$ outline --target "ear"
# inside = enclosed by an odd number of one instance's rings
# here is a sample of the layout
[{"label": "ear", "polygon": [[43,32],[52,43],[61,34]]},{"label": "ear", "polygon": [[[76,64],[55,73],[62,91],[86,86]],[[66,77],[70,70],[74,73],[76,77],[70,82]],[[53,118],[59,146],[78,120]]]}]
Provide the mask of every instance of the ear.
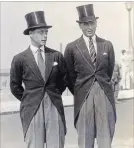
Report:
[{"label": "ear", "polygon": [[31,38],[32,34],[32,31],[30,29],[29,31],[29,35]]},{"label": "ear", "polygon": [[96,28],[97,26],[97,19],[96,21]]},{"label": "ear", "polygon": [[97,20],[96,18],[95,22],[96,28],[97,26]]},{"label": "ear", "polygon": [[78,23],[81,30],[81,27],[82,23]]}]

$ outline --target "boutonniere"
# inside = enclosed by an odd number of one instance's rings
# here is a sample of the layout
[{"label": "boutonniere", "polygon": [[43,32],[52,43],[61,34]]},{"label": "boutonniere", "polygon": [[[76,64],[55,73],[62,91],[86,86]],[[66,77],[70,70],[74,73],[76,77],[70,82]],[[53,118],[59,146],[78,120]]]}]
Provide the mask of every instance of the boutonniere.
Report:
[{"label": "boutonniere", "polygon": [[103,55],[107,55],[106,51],[105,53],[104,51]]},{"label": "boutonniere", "polygon": [[54,66],[58,65],[58,63],[56,62],[54,62],[53,65]]}]

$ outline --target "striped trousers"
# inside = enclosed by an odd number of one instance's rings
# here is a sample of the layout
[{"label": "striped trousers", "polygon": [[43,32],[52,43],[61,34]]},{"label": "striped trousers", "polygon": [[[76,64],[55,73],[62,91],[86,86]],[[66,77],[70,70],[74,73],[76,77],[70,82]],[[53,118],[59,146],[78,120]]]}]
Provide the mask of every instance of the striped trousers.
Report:
[{"label": "striped trousers", "polygon": [[[58,112],[56,107],[54,106],[49,97],[46,92],[45,95],[41,103],[37,112],[33,118],[30,124],[27,132],[26,135],[25,141],[27,145],[27,148],[63,148],[64,146],[65,135],[64,132],[64,126],[61,118]],[[46,139],[46,144],[45,142]]]},{"label": "striped trousers", "polygon": [[76,127],[78,135],[78,142],[79,148],[93,148],[94,146],[94,142],[96,136],[97,140],[98,148],[111,148],[111,145],[114,133],[115,127],[115,119],[114,115],[113,108],[107,97],[97,81],[95,81],[88,96],[86,100],[81,108],[78,119],[76,125]]}]

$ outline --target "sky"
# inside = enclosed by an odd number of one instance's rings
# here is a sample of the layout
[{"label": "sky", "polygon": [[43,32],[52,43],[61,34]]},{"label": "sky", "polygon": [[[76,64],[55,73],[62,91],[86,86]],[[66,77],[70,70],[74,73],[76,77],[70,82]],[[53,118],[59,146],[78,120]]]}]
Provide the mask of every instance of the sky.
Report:
[{"label": "sky", "polygon": [[63,51],[68,43],[73,41],[80,37],[82,33],[76,21],[78,18],[78,14],[76,8],[78,6],[91,3],[94,4],[94,9],[95,15],[99,17],[98,21],[96,34],[100,37],[110,40],[113,44],[117,61],[119,60],[121,49],[128,49],[128,13],[125,7],[124,2],[1,2],[1,64],[0,69],[9,69],[14,55],[18,54],[20,52],[24,51],[30,45],[30,40],[29,36],[24,35],[23,32],[27,27],[25,16],[28,12],[37,11],[41,10],[45,12],[45,19],[48,25],[54,26],[49,30],[48,35],[47,46],[56,50],[60,50],[60,43],[62,43]]}]

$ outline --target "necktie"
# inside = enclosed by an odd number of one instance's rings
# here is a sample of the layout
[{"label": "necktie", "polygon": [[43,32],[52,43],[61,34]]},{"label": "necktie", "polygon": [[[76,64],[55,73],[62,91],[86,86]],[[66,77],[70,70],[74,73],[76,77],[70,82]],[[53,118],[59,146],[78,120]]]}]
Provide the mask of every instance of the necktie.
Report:
[{"label": "necktie", "polygon": [[96,53],[93,43],[92,38],[90,38],[89,41],[89,47],[91,59],[94,65],[95,65],[96,61]]},{"label": "necktie", "polygon": [[45,78],[45,63],[41,53],[43,51],[40,49],[38,49],[37,56],[38,66],[40,71],[43,78],[44,80]]}]

